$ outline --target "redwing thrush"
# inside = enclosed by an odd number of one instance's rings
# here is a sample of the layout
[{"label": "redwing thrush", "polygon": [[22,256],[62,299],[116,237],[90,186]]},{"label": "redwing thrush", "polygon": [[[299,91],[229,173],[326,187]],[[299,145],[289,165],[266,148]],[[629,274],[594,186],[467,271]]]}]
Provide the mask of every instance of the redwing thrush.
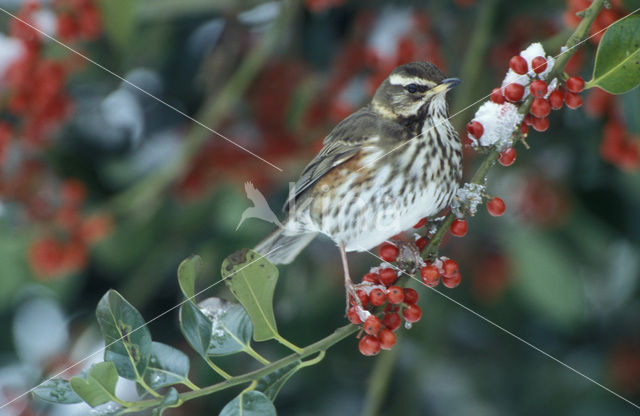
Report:
[{"label": "redwing thrush", "polygon": [[460,182],[462,166],[462,146],[457,134],[448,120],[447,92],[459,83],[459,78],[445,78],[436,65],[426,62],[414,62],[397,67],[378,88],[371,102],[339,123],[324,140],[324,147],[304,170],[284,208],[287,215],[282,228],[278,229],[254,249],[275,264],[289,264],[318,233],[326,234],[335,241],[341,251],[347,296],[356,294],[349,274],[346,251],[362,251],[371,249],[397,233],[410,228],[422,218],[435,215],[448,205]]}]

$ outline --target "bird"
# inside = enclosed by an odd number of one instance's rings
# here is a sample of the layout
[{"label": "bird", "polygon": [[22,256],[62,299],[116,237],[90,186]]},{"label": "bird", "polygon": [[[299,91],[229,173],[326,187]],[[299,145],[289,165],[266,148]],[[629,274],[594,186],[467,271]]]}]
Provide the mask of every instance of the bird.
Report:
[{"label": "bird", "polygon": [[236,231],[247,218],[257,218],[274,224],[280,227],[283,227],[276,214],[271,209],[265,198],[260,191],[256,189],[252,182],[245,182],[245,191],[248,198],[253,202],[254,206],[248,208],[241,214],[241,218],[236,228]]},{"label": "bird", "polygon": [[409,229],[422,218],[434,216],[448,206],[460,184],[462,173],[462,144],[456,131],[449,121],[447,93],[462,81],[457,78],[446,78],[441,70],[430,62],[420,61],[397,66],[377,89],[370,102],[344,119],[325,137],[322,148],[303,170],[283,209],[286,216],[281,226],[256,246],[254,250],[274,264],[289,264],[319,234],[324,234],[333,240],[340,251],[344,274],[347,308],[351,297],[357,301],[356,288],[350,276],[346,252],[370,250],[402,231]]}]

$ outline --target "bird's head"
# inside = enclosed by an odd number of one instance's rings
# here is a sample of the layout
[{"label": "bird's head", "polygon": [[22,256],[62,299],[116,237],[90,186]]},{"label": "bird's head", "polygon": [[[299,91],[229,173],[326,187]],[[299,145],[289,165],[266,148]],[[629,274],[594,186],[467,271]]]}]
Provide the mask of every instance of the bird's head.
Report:
[{"label": "bird's head", "polygon": [[428,62],[413,62],[396,67],[379,87],[376,92],[372,101],[373,110],[386,118],[410,118],[418,116],[433,104],[433,111],[441,111],[445,117],[447,110],[446,95],[449,90],[459,84],[460,80],[456,78],[446,78],[436,66]]}]

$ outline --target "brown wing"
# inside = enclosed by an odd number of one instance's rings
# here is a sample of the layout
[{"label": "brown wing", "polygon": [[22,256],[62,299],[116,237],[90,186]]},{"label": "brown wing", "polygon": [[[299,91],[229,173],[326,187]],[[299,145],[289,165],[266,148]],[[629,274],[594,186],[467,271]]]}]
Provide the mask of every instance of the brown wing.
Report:
[{"label": "brown wing", "polygon": [[349,160],[361,149],[369,143],[383,146],[405,140],[408,134],[402,126],[382,118],[365,107],[354,113],[338,124],[325,139],[323,148],[305,168],[296,184],[293,194],[284,206],[283,211],[288,212],[290,208],[300,197],[307,190],[331,169]]}]

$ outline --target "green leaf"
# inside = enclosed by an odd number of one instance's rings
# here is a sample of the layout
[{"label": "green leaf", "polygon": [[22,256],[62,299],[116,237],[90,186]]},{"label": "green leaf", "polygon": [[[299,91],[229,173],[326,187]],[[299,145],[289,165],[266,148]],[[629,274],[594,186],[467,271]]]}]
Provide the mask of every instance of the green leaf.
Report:
[{"label": "green leaf", "polygon": [[162,403],[156,408],[152,410],[151,415],[154,416],[161,416],[166,409],[180,406],[182,404],[182,400],[180,400],[179,395],[176,389],[172,387],[167,392],[163,399]]},{"label": "green leaf", "polygon": [[83,401],[72,389],[68,380],[60,379],[52,379],[36,387],[33,391],[33,395],[38,398],[45,401],[62,404],[70,404],[79,403]]},{"label": "green leaf", "polygon": [[185,382],[189,371],[189,357],[181,351],[168,345],[157,342],[152,342],[151,356],[146,371],[144,374],[144,379],[148,386],[155,389]]},{"label": "green leaf", "polygon": [[119,375],[128,379],[138,379],[144,374],[151,355],[151,335],[140,313],[115,290],[110,290],[101,299],[95,312],[106,344],[105,355],[105,361],[112,361],[115,365]]},{"label": "green leaf", "polygon": [[99,405],[113,400],[115,396],[115,389],[118,378],[118,374],[115,366],[113,362],[106,361],[100,363],[94,364],[89,371],[86,380],[79,376],[74,377],[70,379],[69,384],[75,393],[92,407],[95,407]]},{"label": "green leaf", "polygon": [[196,301],[193,298],[195,294],[195,282],[200,268],[202,264],[202,260],[198,255],[194,255],[182,261],[178,268],[178,282],[184,296],[194,302]]},{"label": "green leaf", "polygon": [[250,340],[253,329],[251,320],[245,310],[241,305],[218,298],[213,297],[204,300],[198,304],[203,313],[209,318],[212,323],[212,332],[209,345],[207,351],[208,355],[218,356],[236,353],[248,349],[250,345]]},{"label": "green leaf", "polygon": [[531,230],[523,230],[517,227],[510,227],[507,235],[507,245],[514,265],[516,278],[514,288],[522,299],[538,314],[562,326],[569,326],[576,323],[583,317],[585,300],[584,288],[578,277],[577,265],[570,262],[571,254],[567,252],[564,246],[558,243],[547,234]]},{"label": "green leaf", "polygon": [[600,42],[597,50],[592,80],[587,83],[586,87],[590,88],[596,86],[612,94],[622,94],[640,85],[640,15],[632,15],[613,24],[605,33]]},{"label": "green leaf", "polygon": [[270,400],[262,393],[258,391],[251,391],[242,393],[227,404],[218,415],[221,416],[275,416],[276,412],[275,408]]},{"label": "green leaf", "polygon": [[274,401],[280,390],[289,379],[300,369],[301,362],[299,360],[295,362],[279,369],[261,378],[256,385],[255,390],[263,392],[271,401]]},{"label": "green leaf", "polygon": [[179,316],[180,326],[185,338],[194,350],[199,354],[206,359],[212,332],[212,323],[209,319],[196,305],[191,302],[185,302],[180,309]]},{"label": "green leaf", "polygon": [[273,308],[273,295],[278,276],[278,269],[267,260],[254,251],[247,249],[243,249],[227,257],[222,265],[222,276],[231,291],[244,307],[253,322],[254,330],[253,337],[255,341],[262,341],[276,338],[278,334]]}]

